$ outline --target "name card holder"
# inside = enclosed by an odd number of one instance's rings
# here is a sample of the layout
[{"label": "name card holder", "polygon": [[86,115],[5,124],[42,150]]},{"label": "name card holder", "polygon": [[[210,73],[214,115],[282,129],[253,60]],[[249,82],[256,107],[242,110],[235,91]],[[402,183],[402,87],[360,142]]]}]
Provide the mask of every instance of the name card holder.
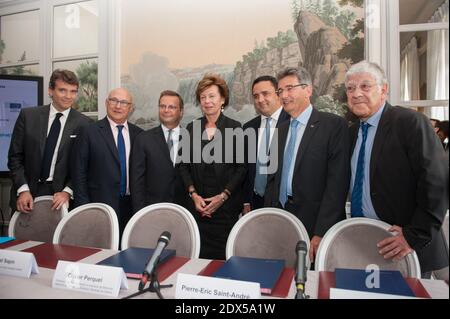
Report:
[{"label": "name card holder", "polygon": [[26,252],[8,250],[0,249],[0,275],[14,276],[19,277],[29,278],[31,275],[31,273],[38,274],[39,272],[35,257],[32,253]]},{"label": "name card holder", "polygon": [[63,289],[103,295],[114,297],[118,296],[120,289],[128,289],[128,283],[123,268],[107,266],[78,263],[69,262],[60,260],[53,276],[52,287]]},{"label": "name card holder", "polygon": [[175,298],[178,299],[261,299],[260,284],[258,283],[233,280],[218,278],[185,274],[181,273],[177,275]]}]

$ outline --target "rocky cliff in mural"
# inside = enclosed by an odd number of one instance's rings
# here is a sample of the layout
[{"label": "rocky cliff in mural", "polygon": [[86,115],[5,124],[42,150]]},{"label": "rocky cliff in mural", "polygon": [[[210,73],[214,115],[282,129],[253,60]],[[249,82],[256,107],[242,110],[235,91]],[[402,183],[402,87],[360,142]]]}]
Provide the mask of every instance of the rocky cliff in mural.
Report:
[{"label": "rocky cliff in mural", "polygon": [[251,93],[251,85],[254,79],[261,75],[276,75],[278,71],[286,67],[294,67],[303,66],[310,72],[313,80],[314,92],[314,97],[325,95],[333,96],[335,92],[335,88],[343,83],[344,77],[348,67],[348,61],[342,59],[338,57],[338,52],[348,40],[337,28],[328,26],[316,15],[307,11],[300,11],[296,22],[294,25],[294,30],[297,37],[296,41],[288,44],[283,47],[267,49],[263,55],[258,60],[252,59],[248,59],[236,64],[234,80],[232,86],[233,105],[236,109],[244,105],[253,103]]}]

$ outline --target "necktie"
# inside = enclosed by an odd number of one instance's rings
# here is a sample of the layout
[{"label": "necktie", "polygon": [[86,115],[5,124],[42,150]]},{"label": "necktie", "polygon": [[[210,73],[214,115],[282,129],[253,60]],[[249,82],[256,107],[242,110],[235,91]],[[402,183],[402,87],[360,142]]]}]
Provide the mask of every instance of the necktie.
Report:
[{"label": "necktie", "polygon": [[292,189],[292,185],[288,185],[290,168],[292,163],[294,166],[293,159],[297,135],[297,128],[299,124],[298,120],[293,119],[290,124],[290,130],[291,132],[287,147],[284,155],[282,173],[282,177],[280,187],[279,200],[283,207],[284,207],[288,197],[288,192],[292,194],[291,187]]},{"label": "necktie", "polygon": [[49,133],[46,140],[44,151],[44,155],[42,161],[40,180],[42,182],[48,179],[51,165],[55,149],[59,136],[61,128],[60,117],[64,114],[60,113],[56,113],[55,118],[52,123]]},{"label": "necktie", "polygon": [[[257,161],[256,165],[255,180],[255,191],[259,196],[264,196],[265,190],[267,183],[267,174],[268,158],[270,143],[270,139],[271,117],[266,118],[265,133],[265,139],[262,140],[260,147]],[[261,164],[260,159],[265,159]]]},{"label": "necktie", "polygon": [[119,157],[120,165],[120,196],[123,196],[122,197],[126,195],[127,175],[126,162],[126,153],[125,144],[122,132],[122,129],[125,127],[122,125],[117,125],[118,132],[117,141],[117,145]]},{"label": "necktie", "polygon": [[172,137],[173,129],[169,129],[168,133],[167,144],[169,151],[170,156],[172,163],[174,162],[173,145],[173,141]]},{"label": "necktie", "polygon": [[358,156],[357,165],[354,183],[351,200],[351,217],[364,217],[362,209],[363,182],[364,178],[365,154],[365,147],[369,125],[368,123],[363,122],[361,123],[362,137],[362,141]]}]

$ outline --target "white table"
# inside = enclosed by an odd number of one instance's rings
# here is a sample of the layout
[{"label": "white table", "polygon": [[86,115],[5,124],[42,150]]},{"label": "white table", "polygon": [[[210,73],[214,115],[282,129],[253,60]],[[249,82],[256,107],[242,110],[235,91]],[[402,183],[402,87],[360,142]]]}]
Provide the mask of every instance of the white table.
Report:
[{"label": "white table", "polygon": [[[0,275],[0,299],[19,299],[23,298],[44,299],[99,299],[110,298],[105,296],[61,289],[52,288],[52,281],[54,269],[39,267],[39,274],[34,274],[29,278],[23,278]],[[212,260],[204,259],[191,259],[170,276],[160,283],[163,285],[172,284],[172,288],[166,288],[161,291],[165,298],[174,298],[177,274],[181,273],[190,274],[197,274],[209,264]],[[432,298],[439,299],[449,299],[449,287],[444,281],[438,280],[430,280],[422,279],[421,282]],[[306,292],[312,299],[317,298],[318,286],[318,272],[312,271],[308,271],[307,277]],[[79,261],[82,263],[94,264],[111,256],[118,252],[114,250],[102,250]],[[129,290],[120,290],[119,298],[125,297],[138,291],[138,287],[139,281],[134,279],[128,279]],[[19,251],[27,249],[43,243],[34,241],[28,241],[23,243],[6,248],[6,249]],[[135,298],[153,299],[157,298],[156,294],[148,292]],[[287,299],[292,299],[295,295],[295,283],[292,282]],[[275,297],[263,296],[265,298],[271,299]]]}]

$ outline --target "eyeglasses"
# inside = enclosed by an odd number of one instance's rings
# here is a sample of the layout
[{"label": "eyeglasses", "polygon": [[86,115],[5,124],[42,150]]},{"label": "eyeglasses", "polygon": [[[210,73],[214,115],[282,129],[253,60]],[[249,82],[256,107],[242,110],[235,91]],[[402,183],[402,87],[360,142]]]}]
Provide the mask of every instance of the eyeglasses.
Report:
[{"label": "eyeglasses", "polygon": [[369,92],[371,88],[377,85],[378,84],[362,83],[358,85],[350,85],[346,86],[346,91],[349,93],[353,93],[357,90],[355,89],[358,88],[362,91],[365,92]]},{"label": "eyeglasses", "polygon": [[277,95],[280,95],[285,91],[289,93],[293,88],[301,86],[303,88],[309,85],[304,83],[298,83],[300,84],[292,85],[287,85],[284,89],[280,88],[276,90]]},{"label": "eyeglasses", "polygon": [[115,98],[108,98],[108,102],[113,106],[115,106],[119,104],[122,107],[128,107],[126,106],[132,105],[132,103],[125,100],[119,100]]},{"label": "eyeglasses", "polygon": [[171,111],[177,110],[178,108],[178,106],[172,105],[166,105],[160,104],[159,107],[159,109],[167,109]]}]

